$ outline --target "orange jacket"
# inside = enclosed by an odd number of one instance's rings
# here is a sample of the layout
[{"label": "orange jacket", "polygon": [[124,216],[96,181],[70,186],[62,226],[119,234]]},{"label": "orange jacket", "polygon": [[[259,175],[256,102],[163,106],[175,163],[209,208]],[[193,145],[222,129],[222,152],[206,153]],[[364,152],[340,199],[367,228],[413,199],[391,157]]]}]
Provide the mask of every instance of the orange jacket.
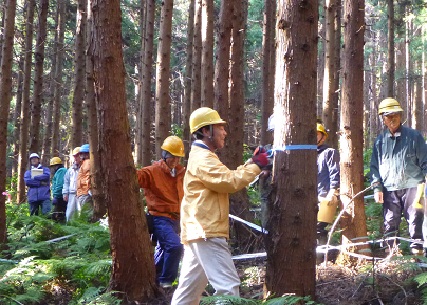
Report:
[{"label": "orange jacket", "polygon": [[77,178],[77,190],[76,194],[78,198],[81,195],[87,195],[91,187],[90,180],[90,159],[87,159],[82,162]]},{"label": "orange jacket", "polygon": [[151,165],[138,170],[137,171],[138,184],[144,189],[144,193],[146,200],[149,213],[154,216],[163,216],[179,220],[180,206],[183,196],[183,179],[185,172],[185,167],[178,165],[176,168],[176,173],[175,178],[171,176],[169,167],[168,167],[163,159],[155,162]]}]

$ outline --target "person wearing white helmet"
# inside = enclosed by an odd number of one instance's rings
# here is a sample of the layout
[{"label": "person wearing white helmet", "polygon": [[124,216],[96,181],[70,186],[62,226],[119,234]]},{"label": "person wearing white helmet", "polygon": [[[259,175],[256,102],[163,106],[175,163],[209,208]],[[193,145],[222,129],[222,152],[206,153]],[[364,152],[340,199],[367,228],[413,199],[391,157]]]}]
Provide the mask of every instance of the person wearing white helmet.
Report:
[{"label": "person wearing white helmet", "polygon": [[[392,237],[399,236],[399,227],[401,222],[402,212],[408,223],[409,234],[412,240],[423,240],[422,226],[423,218],[424,185],[427,172],[427,146],[420,132],[402,124],[402,118],[403,110],[398,101],[390,97],[383,100],[379,105],[378,113],[381,117],[385,127],[374,142],[370,166],[371,184],[374,190],[375,202],[383,204],[384,228],[385,237]],[[421,242],[412,242],[410,246],[412,254],[419,255],[423,253],[423,247]],[[392,240],[386,243],[390,248],[399,242]]]},{"label": "person wearing white helmet", "polygon": [[184,253],[178,287],[174,293],[171,305],[199,304],[202,293],[209,282],[216,291],[215,295],[222,295],[239,296],[240,279],[235,268],[228,246],[227,240],[229,236],[229,193],[234,193],[249,185],[268,163],[266,151],[259,147],[250,161],[234,170],[228,169],[219,159],[215,152],[224,147],[226,134],[225,126],[226,122],[222,120],[217,111],[207,107],[203,107],[194,111],[190,116],[190,131],[195,138],[190,151],[186,172],[184,178],[184,195],[181,205],[181,241],[184,245]]},{"label": "person wearing white helmet", "polygon": [[140,187],[143,188],[149,215],[147,217],[152,220],[153,228],[153,240],[157,241],[154,257],[156,269],[156,279],[162,288],[170,288],[178,275],[178,271],[183,249],[179,236],[180,228],[180,206],[183,195],[183,180],[185,172],[185,168],[180,163],[180,159],[185,156],[184,145],[181,139],[176,136],[169,136],[164,141],[161,147],[162,155],[162,159],[153,163],[152,165],[137,170],[137,176]]},{"label": "person wearing white helmet", "polygon": [[79,154],[80,152],[80,147],[75,147],[72,152],[72,163],[71,167],[67,171],[64,177],[64,182],[62,192],[63,200],[67,202],[66,217],[68,223],[76,211],[80,211],[80,207],[77,204],[76,194],[77,190],[77,178],[80,167],[81,161]]},{"label": "person wearing white helmet", "polygon": [[42,215],[47,215],[51,210],[50,185],[50,171],[48,167],[43,167],[40,162],[40,156],[36,153],[30,153],[30,169],[25,172],[24,177],[25,184],[28,188],[27,197],[30,207],[30,215],[39,215],[40,207]]}]

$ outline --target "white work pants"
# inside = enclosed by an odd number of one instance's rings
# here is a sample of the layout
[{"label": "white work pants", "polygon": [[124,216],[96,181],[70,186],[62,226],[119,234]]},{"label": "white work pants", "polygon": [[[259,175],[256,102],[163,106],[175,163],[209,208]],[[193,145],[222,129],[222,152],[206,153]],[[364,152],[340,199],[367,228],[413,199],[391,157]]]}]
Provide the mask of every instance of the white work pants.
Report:
[{"label": "white work pants", "polygon": [[75,193],[72,193],[68,194],[68,199],[66,213],[66,217],[67,221],[70,221],[71,218],[76,211],[80,212],[81,208],[78,208],[76,195]]},{"label": "white work pants", "polygon": [[239,291],[240,281],[229,250],[227,242],[225,238],[209,238],[200,240],[193,241],[184,246],[184,253],[178,287],[173,296],[171,305],[199,305],[201,295],[205,288],[208,282],[211,284],[216,291],[215,295],[220,295],[239,296]]}]

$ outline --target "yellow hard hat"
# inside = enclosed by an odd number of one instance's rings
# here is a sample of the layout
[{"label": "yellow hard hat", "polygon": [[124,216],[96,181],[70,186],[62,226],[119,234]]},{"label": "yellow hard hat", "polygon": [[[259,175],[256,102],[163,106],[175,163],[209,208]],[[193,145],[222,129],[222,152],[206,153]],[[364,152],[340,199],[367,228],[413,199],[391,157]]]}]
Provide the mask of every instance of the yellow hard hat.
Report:
[{"label": "yellow hard hat", "polygon": [[380,103],[378,107],[378,113],[379,115],[384,114],[398,112],[403,112],[403,110],[401,106],[398,101],[390,97],[389,97],[380,102]]},{"label": "yellow hard hat", "polygon": [[78,155],[80,151],[80,147],[75,147],[72,152],[72,154],[73,156]]},{"label": "yellow hard hat", "polygon": [[208,107],[201,107],[191,113],[189,121],[190,127],[190,133],[193,133],[205,126],[217,124],[226,124],[226,121],[222,120],[217,111],[212,109]]},{"label": "yellow hard hat", "polygon": [[168,136],[164,141],[161,147],[163,150],[167,151],[174,156],[180,157],[184,157],[185,155],[184,149],[184,145],[182,141],[179,137],[175,136]]},{"label": "yellow hard hat", "polygon": [[58,157],[53,157],[50,161],[50,166],[52,166],[62,164],[62,160]]},{"label": "yellow hard hat", "polygon": [[320,132],[326,136],[328,136],[328,133],[324,126],[320,123],[317,123],[317,131]]}]

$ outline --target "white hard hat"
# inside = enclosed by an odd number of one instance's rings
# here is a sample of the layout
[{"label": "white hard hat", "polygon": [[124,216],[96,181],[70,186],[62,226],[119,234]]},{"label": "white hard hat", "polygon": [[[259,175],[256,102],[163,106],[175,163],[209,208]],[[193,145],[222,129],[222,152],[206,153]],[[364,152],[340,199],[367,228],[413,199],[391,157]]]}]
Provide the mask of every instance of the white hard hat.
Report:
[{"label": "white hard hat", "polygon": [[29,158],[31,161],[32,158],[36,158],[40,159],[40,156],[36,153],[31,153]]}]

